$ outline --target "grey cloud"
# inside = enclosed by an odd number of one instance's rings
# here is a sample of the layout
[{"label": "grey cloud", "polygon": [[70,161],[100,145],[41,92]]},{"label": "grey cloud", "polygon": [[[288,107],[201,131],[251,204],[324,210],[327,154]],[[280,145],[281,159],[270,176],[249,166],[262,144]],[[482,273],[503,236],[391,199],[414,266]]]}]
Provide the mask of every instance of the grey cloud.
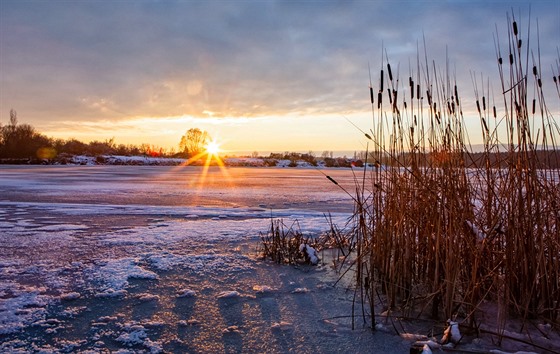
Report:
[{"label": "grey cloud", "polygon": [[[0,121],[5,121],[11,107],[28,112],[31,119],[68,119],[117,118],[139,115],[167,116],[185,114],[204,116],[203,111],[208,110],[231,116],[257,116],[270,113],[283,114],[298,112],[345,112],[362,109],[367,102],[368,62],[372,63],[374,78],[380,63],[382,42],[391,60],[400,63],[402,76],[408,76],[408,61],[415,61],[416,46],[424,31],[430,52],[443,65],[446,44],[451,58],[457,58],[466,83],[470,85],[469,72],[463,70],[465,64],[476,65],[471,69],[492,72],[494,59],[492,32],[495,23],[503,24],[511,5],[501,2],[487,2],[343,1],[310,2],[296,1],[140,1],[130,2],[6,1],[2,2],[1,21],[1,104]],[[558,4],[544,1],[533,4],[533,14],[541,19],[541,35],[553,48],[558,46]]]}]

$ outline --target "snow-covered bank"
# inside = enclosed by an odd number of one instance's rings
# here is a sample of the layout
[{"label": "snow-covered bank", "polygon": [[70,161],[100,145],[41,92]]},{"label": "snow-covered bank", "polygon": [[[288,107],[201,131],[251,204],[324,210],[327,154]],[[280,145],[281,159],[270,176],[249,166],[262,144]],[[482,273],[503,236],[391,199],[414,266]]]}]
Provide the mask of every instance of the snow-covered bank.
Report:
[{"label": "snow-covered bank", "polygon": [[[5,164],[10,165],[86,165],[90,166],[97,165],[118,165],[141,166],[164,166],[193,165],[205,165],[205,158],[199,161],[192,161],[182,158],[142,156],[106,155],[93,156],[79,155],[63,155],[51,160],[41,159],[0,159],[0,165]],[[319,159],[312,163],[308,161],[299,159],[283,159],[260,157],[226,157],[218,161],[212,160],[210,164],[217,165],[222,164],[226,166],[237,167],[290,167],[303,168],[352,167],[354,160],[343,158],[332,159],[332,164],[327,164],[325,160]]]}]

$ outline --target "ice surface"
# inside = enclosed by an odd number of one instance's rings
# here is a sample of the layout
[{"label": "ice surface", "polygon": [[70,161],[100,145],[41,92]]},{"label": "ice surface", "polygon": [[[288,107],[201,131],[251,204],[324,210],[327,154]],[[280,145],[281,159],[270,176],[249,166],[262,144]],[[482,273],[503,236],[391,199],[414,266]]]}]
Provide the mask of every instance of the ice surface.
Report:
[{"label": "ice surface", "polygon": [[[408,352],[410,342],[393,335],[390,328],[372,335],[368,327],[350,331],[352,294],[326,284],[323,278],[329,271],[327,266],[299,268],[276,265],[257,259],[257,246],[261,233],[269,230],[271,219],[283,219],[285,224],[300,228],[304,234],[313,237],[328,229],[325,214],[330,214],[337,225],[344,225],[352,212],[352,200],[314,169],[262,168],[210,169],[204,179],[199,168],[139,166],[3,166],[0,178],[0,341],[0,352],[84,352],[138,353],[142,352],[263,352],[277,353],[290,352],[343,352],[349,348],[356,352],[365,352],[374,348],[379,352],[394,353]],[[351,172],[336,170],[328,173],[351,190],[353,179]],[[85,158],[79,162],[91,163],[91,159]]]}]

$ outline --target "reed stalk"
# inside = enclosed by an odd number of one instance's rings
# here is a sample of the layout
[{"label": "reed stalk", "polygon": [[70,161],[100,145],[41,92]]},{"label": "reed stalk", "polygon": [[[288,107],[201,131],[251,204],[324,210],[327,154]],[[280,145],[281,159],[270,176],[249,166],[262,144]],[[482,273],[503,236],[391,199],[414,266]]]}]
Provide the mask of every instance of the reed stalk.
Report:
[{"label": "reed stalk", "polygon": [[[483,151],[475,153],[465,128],[461,91],[450,72],[447,57],[443,69],[429,61],[425,43],[423,57],[418,53],[415,68],[410,69],[407,86],[399,88],[398,65],[391,65],[387,53],[382,60],[377,98],[370,89],[372,109],[372,128],[365,135],[374,149],[368,155],[367,179],[357,179],[354,220],[354,239],[356,243],[355,286],[370,306],[370,317],[374,318],[374,292],[382,292],[385,308],[442,319],[458,319],[474,328],[483,302],[493,302],[499,307],[501,330],[510,315],[526,320],[540,319],[560,329],[560,173],[556,141],[560,135],[558,125],[546,105],[544,90],[547,85],[539,59],[529,48],[529,29],[525,41],[521,37],[521,28],[515,20],[508,18],[507,50],[503,53],[497,36],[496,53],[501,92],[495,96],[488,81],[473,74],[474,98],[472,104],[480,121]],[[557,68],[550,83],[560,92]]]}]

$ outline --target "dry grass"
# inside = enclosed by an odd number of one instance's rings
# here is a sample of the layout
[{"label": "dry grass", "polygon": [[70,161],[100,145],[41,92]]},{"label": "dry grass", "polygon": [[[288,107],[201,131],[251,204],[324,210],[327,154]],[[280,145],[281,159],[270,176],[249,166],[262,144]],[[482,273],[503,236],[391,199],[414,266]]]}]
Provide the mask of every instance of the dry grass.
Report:
[{"label": "dry grass", "polygon": [[259,251],[263,258],[268,259],[280,264],[312,264],[307,253],[301,250],[301,245],[309,245],[318,251],[324,248],[323,243],[320,238],[314,238],[303,235],[298,226],[297,222],[288,227],[284,224],[283,220],[279,219],[275,220],[271,219],[270,228],[266,234],[261,234],[261,248]]},{"label": "dry grass", "polygon": [[[375,292],[382,294],[387,309],[397,309],[409,316],[428,316],[441,319],[457,319],[474,329],[479,328],[478,312],[482,303],[489,301],[498,304],[501,330],[510,315],[526,320],[539,319],[560,329],[560,171],[541,168],[551,164],[541,156],[558,156],[541,152],[556,150],[559,128],[547,107],[543,90],[545,86],[539,59],[535,60],[532,51],[523,45],[516,21],[509,20],[507,51],[503,54],[497,41],[497,63],[501,81],[501,93],[494,97],[488,82],[473,76],[475,98],[473,104],[479,117],[484,146],[483,161],[476,161],[481,168],[471,169],[473,154],[464,122],[462,98],[454,78],[449,75],[448,65],[442,70],[419,54],[416,69],[411,69],[407,87],[401,88],[389,62],[381,66],[377,98],[371,90],[372,130],[365,134],[375,151],[369,153],[369,162],[376,164],[363,180],[357,179],[352,242],[355,242],[354,261],[346,264],[354,272],[357,291],[370,306],[370,318],[374,319]],[[559,95],[557,73],[552,81]],[[381,100],[386,91],[388,101]]]}]

